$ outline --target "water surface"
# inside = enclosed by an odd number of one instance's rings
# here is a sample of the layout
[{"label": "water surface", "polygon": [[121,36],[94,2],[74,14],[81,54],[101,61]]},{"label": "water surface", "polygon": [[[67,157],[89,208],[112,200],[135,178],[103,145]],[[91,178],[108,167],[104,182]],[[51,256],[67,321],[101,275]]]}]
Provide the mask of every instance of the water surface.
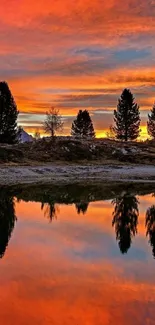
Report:
[{"label": "water surface", "polygon": [[[121,193],[110,198],[91,202],[92,195],[82,195],[87,200],[76,200],[76,194],[73,198],[66,192],[66,197],[59,196],[58,201],[49,199],[49,202],[37,202],[35,195],[31,194],[31,200],[21,195],[14,196],[6,191],[1,191],[0,198],[0,303],[0,324],[10,325],[19,324],[26,325],[30,324],[85,325],[113,325],[154,324],[155,296],[155,200],[154,194],[136,195],[122,189]],[[68,200],[69,205],[62,202]]]}]

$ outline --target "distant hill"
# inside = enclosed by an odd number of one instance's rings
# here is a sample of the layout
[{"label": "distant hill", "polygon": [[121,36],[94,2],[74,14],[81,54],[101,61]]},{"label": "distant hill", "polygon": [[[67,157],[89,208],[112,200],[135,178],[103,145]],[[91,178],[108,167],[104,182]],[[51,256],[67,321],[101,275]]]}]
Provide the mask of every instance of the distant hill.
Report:
[{"label": "distant hill", "polygon": [[34,139],[32,136],[22,129],[21,132],[19,139],[20,144],[21,143],[28,142],[32,142]]}]

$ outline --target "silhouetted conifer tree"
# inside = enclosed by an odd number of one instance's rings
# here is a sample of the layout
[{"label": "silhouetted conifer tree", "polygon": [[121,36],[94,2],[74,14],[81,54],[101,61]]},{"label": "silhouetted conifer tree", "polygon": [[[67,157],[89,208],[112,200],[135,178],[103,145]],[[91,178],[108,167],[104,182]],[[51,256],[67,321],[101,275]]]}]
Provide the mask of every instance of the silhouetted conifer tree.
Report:
[{"label": "silhouetted conifer tree", "polygon": [[115,121],[114,131],[117,139],[124,140],[122,141],[135,140],[139,135],[140,131],[139,126],[140,128],[140,116],[139,107],[135,102],[134,98],[130,90],[125,88],[118,102],[117,110],[114,111],[114,123]]},{"label": "silhouetted conifer tree", "polygon": [[15,225],[16,218],[15,213],[14,201],[12,197],[8,195],[9,194],[2,190],[1,194],[0,195],[0,258],[2,258],[4,256],[6,248],[8,245],[8,243]]},{"label": "silhouetted conifer tree", "polygon": [[71,131],[71,135],[75,137],[84,138],[86,137],[90,138],[94,138],[95,136],[95,134],[93,124],[90,116],[88,111],[87,110],[81,111],[83,110],[80,110],[75,120],[73,121]]},{"label": "silhouetted conifer tree", "polygon": [[138,201],[136,197],[135,196],[131,196],[126,193],[123,197],[119,197],[114,200],[112,202],[115,206],[113,214],[113,219],[112,224],[115,228],[116,235],[116,239],[118,242],[120,250],[122,254],[127,253],[130,247],[132,242],[132,238],[137,232],[138,217],[139,213],[138,206]]},{"label": "silhouetted conifer tree", "polygon": [[146,213],[146,229],[147,227],[146,236],[150,237],[149,238],[149,242],[152,247],[152,254],[155,259],[155,206],[153,206],[149,208]]},{"label": "silhouetted conifer tree", "polygon": [[88,202],[79,202],[81,203],[76,203],[75,206],[78,214],[83,213],[84,215],[87,211],[89,204]]},{"label": "silhouetted conifer tree", "polygon": [[152,109],[150,114],[148,114],[148,118],[147,125],[148,134],[153,138],[155,138],[155,103]]},{"label": "silhouetted conifer tree", "polygon": [[12,144],[17,142],[18,140],[18,133],[17,122],[18,112],[16,104],[9,88],[7,83],[5,82],[0,82],[0,143],[5,143]]}]

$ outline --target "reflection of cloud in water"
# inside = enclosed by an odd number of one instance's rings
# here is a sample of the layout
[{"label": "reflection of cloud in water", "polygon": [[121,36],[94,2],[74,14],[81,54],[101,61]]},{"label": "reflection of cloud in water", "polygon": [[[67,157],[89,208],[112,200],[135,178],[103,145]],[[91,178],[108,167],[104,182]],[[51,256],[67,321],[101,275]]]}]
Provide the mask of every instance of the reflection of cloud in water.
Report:
[{"label": "reflection of cloud in water", "polygon": [[[41,222],[38,223],[31,204],[27,214],[29,222],[22,223],[22,218],[21,211],[23,202],[16,205],[17,216],[21,219],[18,223],[19,236],[12,249],[16,250],[16,255],[10,255],[10,262],[12,266],[11,274],[12,278],[16,278],[16,286],[8,278],[9,270],[5,264],[5,272],[2,276],[9,284],[5,292],[2,291],[2,309],[9,305],[9,316],[4,316],[0,310],[0,320],[8,325],[12,314],[19,324],[23,318],[23,309],[16,306],[22,306],[28,311],[24,317],[26,325],[30,318],[37,323],[46,324],[46,319],[55,324],[62,324],[65,317],[66,325],[79,323],[84,325],[88,322],[92,324],[130,325],[141,324],[147,320],[151,323],[154,319],[155,295],[152,289],[154,284],[154,263],[153,259],[146,263],[147,244],[144,234],[135,239],[133,246],[125,258],[120,253],[116,244],[111,224],[112,218],[110,202],[91,203],[85,218],[77,216],[74,205],[67,206],[59,204],[60,210],[57,222],[52,223],[51,228],[40,209],[38,217]],[[139,260],[138,252],[141,248],[145,256]],[[14,309],[11,304],[12,294],[15,298]],[[15,295],[17,288],[21,295]],[[18,269],[14,266],[18,265]]]},{"label": "reflection of cloud in water", "polygon": [[[70,205],[59,204],[45,204],[43,210],[40,207],[40,202],[16,202],[16,213],[18,220],[13,238],[10,242],[7,256],[0,263],[1,298],[0,323],[6,325],[21,324],[28,325],[30,320],[35,324],[45,325],[49,323],[58,325],[63,324],[64,320],[66,325],[79,324],[84,325],[88,323],[92,325],[97,324],[113,325],[117,324],[124,325],[130,325],[148,323],[152,325],[154,321],[155,293],[153,289],[155,284],[154,273],[154,262],[146,239],[145,220],[146,210],[153,204],[154,199],[150,196],[139,197],[139,206],[141,225],[141,232],[137,234],[127,254],[122,255],[117,247],[114,230],[111,225],[112,221],[113,206],[110,201],[91,202],[86,213],[78,215],[74,203]],[[135,227],[138,214],[137,203],[135,196],[125,197],[118,199],[115,216],[124,217],[126,222],[118,225],[128,226],[133,216]],[[5,197],[0,199],[0,208],[2,205],[3,216],[8,211],[10,216],[16,215],[12,199]],[[57,221],[49,225],[48,218],[57,215]],[[131,237],[133,236],[133,226],[129,226]],[[127,212],[127,216],[123,212]]]}]

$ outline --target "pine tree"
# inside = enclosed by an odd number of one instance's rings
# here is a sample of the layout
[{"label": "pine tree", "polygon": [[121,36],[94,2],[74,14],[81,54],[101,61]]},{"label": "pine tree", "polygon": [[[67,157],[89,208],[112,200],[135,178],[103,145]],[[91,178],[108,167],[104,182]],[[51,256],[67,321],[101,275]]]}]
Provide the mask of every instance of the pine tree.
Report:
[{"label": "pine tree", "polygon": [[152,109],[150,114],[148,114],[148,118],[147,125],[148,134],[153,138],[155,138],[155,103]]},{"label": "pine tree", "polygon": [[132,242],[132,238],[136,235],[137,231],[138,217],[139,213],[138,204],[139,203],[136,197],[128,194],[128,192],[121,197],[118,197],[112,202],[115,206],[113,214],[113,219],[112,224],[115,228],[116,235],[116,239],[118,242],[120,250],[123,254],[127,253],[130,247]]},{"label": "pine tree", "polygon": [[87,211],[89,204],[88,202],[83,202],[85,201],[77,203],[76,202],[75,206],[78,214],[82,214],[81,213],[84,215]]},{"label": "pine tree", "polygon": [[17,122],[18,112],[16,104],[9,88],[7,83],[5,82],[0,82],[0,143],[5,143],[12,144],[17,142],[18,140],[18,133]]},{"label": "pine tree", "polygon": [[1,189],[0,196],[0,257],[1,259],[4,255],[10,239],[16,222],[17,220],[15,213],[15,204],[14,199],[7,191],[3,190],[3,192]]},{"label": "pine tree", "polygon": [[73,121],[71,131],[71,135],[75,137],[86,138],[84,137],[93,138],[95,137],[95,133],[92,121],[88,111],[87,110],[81,111],[83,110],[79,110],[78,114],[75,120]]},{"label": "pine tree", "polygon": [[114,121],[116,126],[114,127],[114,131],[117,139],[119,139],[125,141],[131,140],[136,140],[139,135],[140,131],[139,127],[140,125],[140,116],[139,107],[135,101],[133,96],[130,90],[125,88],[118,102],[117,110],[114,111]]},{"label": "pine tree", "polygon": [[146,213],[146,234],[149,238],[149,242],[152,247],[152,252],[154,259],[155,257],[155,207],[154,205],[149,208],[148,209]]}]

